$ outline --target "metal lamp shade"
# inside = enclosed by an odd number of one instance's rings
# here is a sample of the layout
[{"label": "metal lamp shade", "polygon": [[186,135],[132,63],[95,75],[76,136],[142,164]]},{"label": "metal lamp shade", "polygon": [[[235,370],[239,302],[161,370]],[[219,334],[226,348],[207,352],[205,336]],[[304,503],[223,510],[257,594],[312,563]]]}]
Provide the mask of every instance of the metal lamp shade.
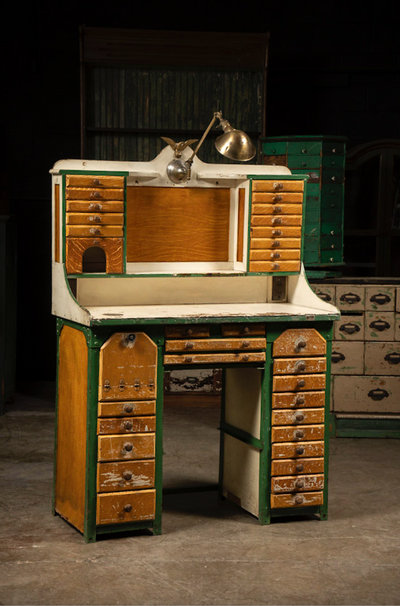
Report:
[{"label": "metal lamp shade", "polygon": [[248,161],[254,157],[256,153],[256,150],[249,136],[244,132],[239,130],[233,129],[227,121],[223,120],[221,124],[224,130],[224,134],[218,137],[215,142],[216,149],[223,155],[233,160],[244,161]]}]

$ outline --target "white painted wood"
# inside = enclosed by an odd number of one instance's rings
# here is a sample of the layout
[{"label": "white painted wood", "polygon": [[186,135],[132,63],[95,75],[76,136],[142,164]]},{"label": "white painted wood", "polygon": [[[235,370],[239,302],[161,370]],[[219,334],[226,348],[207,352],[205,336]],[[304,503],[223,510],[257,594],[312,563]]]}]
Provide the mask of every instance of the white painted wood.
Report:
[{"label": "white painted wood", "polygon": [[248,433],[259,440],[260,437],[261,413],[261,389],[262,371],[252,368],[236,368],[226,370],[225,379],[225,419],[227,423]]},{"label": "white painted wood", "polygon": [[[360,341],[333,341],[332,346],[332,358],[331,371],[332,375],[342,374],[347,375],[354,375],[363,374],[364,370],[364,342]],[[341,358],[338,362],[334,362],[337,356]]]},{"label": "white painted wood", "polygon": [[[385,311],[395,311],[395,287],[382,285],[383,286],[365,286],[365,309],[370,311],[374,310],[378,312]],[[377,297],[378,302],[373,298]]]},{"label": "white painted wood", "polygon": [[[333,403],[335,412],[360,413],[400,413],[400,377],[362,376],[333,376]],[[373,399],[374,395],[382,393],[382,400]]]},{"label": "white painted wood", "polygon": [[301,264],[301,269],[300,274],[288,277],[288,302],[313,308],[319,312],[317,313],[326,312],[338,315],[338,311],[335,306],[331,305],[331,304],[321,300],[312,290],[307,280],[303,264]]},{"label": "white painted wood", "polygon": [[84,307],[80,306],[72,295],[67,282],[65,274],[64,265],[60,263],[53,262],[52,267],[52,314],[62,318],[77,322],[86,325],[90,325],[90,316],[88,312]]},{"label": "white painted wood", "polygon": [[400,342],[365,342],[365,374],[370,375],[375,375],[384,376],[391,375],[400,376]]},{"label": "white painted wood", "polygon": [[222,494],[226,497],[236,502],[244,509],[257,517],[259,516],[259,484],[260,462],[260,453],[252,447],[226,434],[224,435],[224,454]]}]

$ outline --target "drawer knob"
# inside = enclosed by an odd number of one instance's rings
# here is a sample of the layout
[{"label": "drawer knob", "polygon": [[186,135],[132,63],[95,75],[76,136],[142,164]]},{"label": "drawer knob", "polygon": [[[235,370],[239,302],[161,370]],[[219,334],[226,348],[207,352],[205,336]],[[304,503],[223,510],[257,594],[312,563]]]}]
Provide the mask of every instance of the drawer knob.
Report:
[{"label": "drawer knob", "polygon": [[94,227],[89,230],[91,234],[96,235],[101,234],[101,229],[97,228],[94,228]]},{"label": "drawer knob", "polygon": [[279,195],[275,195],[277,196],[273,196],[272,201],[274,202],[278,202],[282,200],[283,198],[283,196]]},{"label": "drawer knob", "polygon": [[277,214],[282,212],[282,207],[280,206],[276,206],[275,208],[274,206],[273,213],[276,213]]},{"label": "drawer knob", "polygon": [[270,258],[274,259],[275,258],[280,258],[281,256],[281,255],[278,251],[274,251],[276,252],[271,253]]},{"label": "drawer knob", "polygon": [[250,329],[248,326],[244,327],[243,332],[243,333],[247,334],[250,333]]},{"label": "drawer knob", "polygon": [[276,190],[282,190],[283,188],[283,183],[274,183],[273,185],[273,189]]},{"label": "drawer knob", "polygon": [[102,207],[102,205],[98,203],[90,203],[89,208],[89,210],[94,210],[101,211]]},{"label": "drawer knob", "polygon": [[100,179],[97,178],[93,180],[93,185],[96,186],[101,186],[101,182]]},{"label": "drawer knob", "polygon": [[90,197],[97,199],[101,199],[102,198],[102,194],[98,191],[93,191],[92,193],[91,191]]},{"label": "drawer knob", "polygon": [[279,263],[273,263],[272,268],[274,270],[279,270],[280,268],[280,267]]},{"label": "drawer knob", "polygon": [[295,404],[296,406],[303,405],[305,403],[305,399],[304,396],[298,395],[295,400]]},{"label": "drawer knob", "polygon": [[282,224],[282,218],[280,217],[275,217],[274,219],[273,217],[272,224],[274,225],[278,225]]},{"label": "drawer knob", "polygon": [[297,430],[294,435],[295,435],[295,438],[300,439],[304,438],[304,431],[302,430]]},{"label": "drawer knob", "polygon": [[306,369],[306,363],[303,361],[298,361],[295,365],[295,372],[299,372],[307,370]]},{"label": "drawer knob", "polygon": [[301,505],[304,501],[304,497],[300,495],[297,495],[294,500],[297,505]]},{"label": "drawer knob", "polygon": [[133,448],[133,444],[131,443],[125,443],[123,447],[127,452],[131,452]]},{"label": "drawer knob", "polygon": [[296,351],[299,351],[307,346],[307,343],[305,339],[303,338],[298,338],[295,343],[295,347]]},{"label": "drawer knob", "polygon": [[295,484],[296,488],[300,489],[304,487],[304,480],[297,480]]},{"label": "drawer knob", "polygon": [[278,241],[275,241],[272,243],[272,247],[276,247],[277,248],[281,246],[281,242],[277,240]]},{"label": "drawer knob", "polygon": [[185,356],[184,361],[188,363],[192,362],[193,358],[192,356]]},{"label": "drawer knob", "polygon": [[272,233],[273,236],[281,236],[282,234],[282,230],[273,230]]},{"label": "drawer knob", "polygon": [[96,223],[100,223],[101,221],[101,217],[97,215],[96,214],[93,218],[93,221]]},{"label": "drawer knob", "polygon": [[185,343],[185,349],[193,349],[194,345],[194,343],[189,341]]},{"label": "drawer knob", "polygon": [[298,455],[303,455],[305,450],[303,446],[300,446],[296,448],[296,454]]},{"label": "drawer knob", "polygon": [[304,466],[303,464],[300,464],[296,465],[296,470],[297,472],[301,472],[304,471]]},{"label": "drawer knob", "polygon": [[242,361],[247,362],[249,360],[249,356],[246,354],[242,356]]},{"label": "drawer knob", "polygon": [[306,154],[307,153],[307,149],[305,148],[303,148],[302,151],[303,154]]},{"label": "drawer knob", "polygon": [[187,328],[186,333],[186,334],[190,336],[191,335],[193,334],[193,329],[191,328]]},{"label": "drawer knob", "polygon": [[132,505],[130,504],[126,504],[124,507],[124,511],[128,513],[132,511]]},{"label": "drawer knob", "polygon": [[246,340],[242,342],[242,347],[246,348],[250,346],[250,341]]},{"label": "drawer knob", "polygon": [[127,480],[125,481],[129,481],[131,480],[133,475],[132,472],[128,471],[124,471],[122,475],[123,475],[123,479]]},{"label": "drawer knob", "polygon": [[133,423],[130,421],[126,421],[124,424],[125,429],[127,430],[131,430],[133,427]]},{"label": "drawer knob", "polygon": [[305,380],[303,379],[299,379],[297,382],[297,388],[303,388],[305,385]]},{"label": "drawer knob", "polygon": [[299,412],[294,415],[294,419],[296,422],[300,422],[304,420],[304,414]]},{"label": "drawer knob", "polygon": [[124,410],[126,413],[130,413],[133,412],[133,405],[131,404],[125,404],[124,406]]}]

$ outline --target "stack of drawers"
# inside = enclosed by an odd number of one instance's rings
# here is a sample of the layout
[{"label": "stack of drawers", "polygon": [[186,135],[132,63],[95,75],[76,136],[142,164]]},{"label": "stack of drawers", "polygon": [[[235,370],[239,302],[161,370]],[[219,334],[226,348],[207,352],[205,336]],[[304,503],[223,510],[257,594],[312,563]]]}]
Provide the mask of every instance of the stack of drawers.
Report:
[{"label": "stack of drawers", "polygon": [[291,272],[300,270],[301,252],[301,232],[303,208],[304,182],[300,180],[254,180],[252,187],[252,195],[249,272]]},{"label": "stack of drawers", "polygon": [[298,507],[323,504],[324,496],[324,438],[326,363],[326,340],[314,329],[288,329],[274,342],[273,349],[274,364],[273,369],[271,481],[271,508]]},{"label": "stack of drawers", "polygon": [[257,337],[253,335],[265,335],[265,324],[251,324],[247,325],[222,325],[221,329],[222,337],[210,338],[210,329],[209,325],[177,326],[166,327],[165,332],[166,333],[164,364],[168,365],[193,364],[215,364],[236,362],[243,363],[265,362],[266,339],[262,337]]},{"label": "stack of drawers", "polygon": [[145,333],[115,333],[103,346],[100,351],[98,426],[97,501],[96,524],[103,525],[155,519],[156,492],[155,488],[156,402],[156,379],[157,347]]},{"label": "stack of drawers", "polygon": [[77,274],[82,273],[82,256],[88,248],[98,247],[104,250],[106,257],[106,273],[123,273],[123,249],[125,178],[121,176],[111,176],[67,175],[65,191],[66,209],[66,269],[68,274]]}]

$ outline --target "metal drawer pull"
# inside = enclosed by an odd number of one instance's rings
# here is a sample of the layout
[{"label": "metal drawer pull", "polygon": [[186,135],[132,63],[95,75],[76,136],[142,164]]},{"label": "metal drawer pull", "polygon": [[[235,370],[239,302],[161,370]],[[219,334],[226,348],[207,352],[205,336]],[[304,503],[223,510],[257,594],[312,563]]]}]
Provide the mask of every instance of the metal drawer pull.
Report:
[{"label": "metal drawer pull", "polygon": [[359,303],[361,300],[360,296],[354,293],[350,293],[352,292],[344,294],[340,297],[340,301],[346,302],[347,303],[351,305],[354,304]]},{"label": "metal drawer pull", "polygon": [[272,224],[277,225],[283,224],[282,223],[282,218],[280,217],[276,217],[272,220]]},{"label": "metal drawer pull", "polygon": [[281,246],[281,242],[277,240],[278,241],[275,241],[272,243],[272,247],[276,247],[277,248]]},{"label": "metal drawer pull", "polygon": [[296,454],[300,455],[304,454],[304,447],[300,446],[296,448]]},{"label": "metal drawer pull", "polygon": [[242,361],[247,362],[249,360],[249,356],[246,354],[242,356]]},{"label": "metal drawer pull", "polygon": [[184,361],[188,363],[192,362],[193,359],[192,356],[185,356]]},{"label": "metal drawer pull", "polygon": [[131,443],[125,443],[123,447],[125,451],[126,450],[128,452],[132,451],[133,447],[133,444]]},{"label": "metal drawer pull", "polygon": [[186,332],[186,334],[190,336],[191,335],[193,334],[193,329],[191,328],[187,328],[185,332]]},{"label": "metal drawer pull", "polygon": [[353,323],[348,323],[340,326],[339,331],[344,332],[348,334],[355,334],[355,333],[360,331],[360,327],[357,325]]},{"label": "metal drawer pull", "polygon": [[282,234],[282,230],[273,230],[272,233],[273,236],[281,236]]},{"label": "metal drawer pull", "polygon": [[307,343],[305,339],[304,338],[300,338],[296,340],[295,345],[295,350],[298,352],[302,349],[306,347]]},{"label": "metal drawer pull", "polygon": [[297,430],[294,435],[295,435],[295,438],[300,439],[304,438],[304,431],[302,430]]},{"label": "metal drawer pull", "polygon": [[297,495],[294,500],[296,504],[300,505],[304,502],[304,498],[300,495]]},{"label": "metal drawer pull", "polygon": [[282,212],[282,207],[278,206],[276,206],[275,208],[274,206],[273,213],[276,213],[277,214]]},{"label": "metal drawer pull", "polygon": [[94,210],[101,211],[102,207],[102,205],[98,203],[90,203],[89,208],[89,210]]},{"label": "metal drawer pull", "polygon": [[250,346],[250,341],[246,341],[248,340],[242,342],[242,347],[246,348]]},{"label": "metal drawer pull", "polygon": [[304,470],[304,466],[303,464],[300,464],[296,465],[296,471],[298,472],[302,472]]},{"label": "metal drawer pull", "polygon": [[129,413],[133,412],[133,405],[131,404],[126,404],[124,407],[124,411],[127,413]]},{"label": "metal drawer pull", "polygon": [[283,187],[283,183],[274,183],[273,185],[273,189],[276,190],[282,190],[284,186]]},{"label": "metal drawer pull", "polygon": [[387,322],[383,320],[376,320],[369,325],[370,328],[375,329],[380,332],[382,332],[390,328],[390,324]]},{"label": "metal drawer pull", "polygon": [[282,201],[283,197],[282,195],[275,195],[277,196],[273,196],[272,200],[273,202],[277,202]]},{"label": "metal drawer pull", "polygon": [[336,364],[340,362],[345,360],[345,356],[340,352],[335,352],[337,351],[333,352],[332,353],[331,359],[332,363]]},{"label": "metal drawer pull", "polygon": [[394,352],[387,354],[384,358],[389,364],[396,365],[400,363],[400,353],[398,352]]},{"label": "metal drawer pull", "polygon": [[91,234],[96,235],[101,234],[101,229],[97,228],[94,228],[94,227],[89,230]]},{"label": "metal drawer pull", "polygon": [[93,180],[93,185],[96,186],[100,186],[102,185],[100,179],[97,178]]},{"label": "metal drawer pull", "polygon": [[250,328],[247,326],[243,328],[243,333],[247,334],[250,333]]},{"label": "metal drawer pull", "polygon": [[132,477],[132,472],[126,471],[122,474],[124,480],[129,481],[131,480],[133,476]]},{"label": "metal drawer pull", "polygon": [[102,196],[101,192],[97,191],[92,191],[90,194],[90,196],[91,198],[100,199],[102,198]]},{"label": "metal drawer pull", "polygon": [[296,488],[300,489],[304,487],[304,480],[297,480],[295,484]]},{"label": "metal drawer pull", "polygon": [[302,405],[305,403],[305,398],[303,396],[299,395],[295,400],[295,406]]},{"label": "metal drawer pull", "polygon": [[132,511],[132,505],[130,504],[126,504],[124,507],[124,511],[128,513]]},{"label": "metal drawer pull", "polygon": [[193,349],[194,345],[194,343],[189,341],[185,343],[185,349]]},{"label": "metal drawer pull", "polygon": [[308,150],[305,148],[303,150],[302,148],[302,153],[305,154],[306,154]]},{"label": "metal drawer pull", "polygon": [[306,369],[306,363],[303,361],[297,361],[295,365],[295,372],[299,372],[307,370]]},{"label": "metal drawer pull", "polygon": [[280,253],[276,251],[276,252],[271,253],[270,258],[272,259],[277,258],[281,258],[281,254]]},{"label": "metal drawer pull", "polygon": [[328,302],[332,300],[332,297],[327,293],[318,293],[318,297],[322,300]]},{"label": "metal drawer pull", "polygon": [[280,269],[280,265],[278,263],[274,263],[272,266],[273,271],[274,270],[278,270]]},{"label": "metal drawer pull", "polygon": [[294,415],[294,421],[296,422],[300,422],[304,420],[304,414],[300,413],[298,413]]},{"label": "metal drawer pull", "polygon": [[130,421],[126,421],[124,424],[124,428],[127,430],[131,430],[133,427],[133,423]]},{"label": "metal drawer pull", "polygon": [[389,394],[386,390],[382,389],[375,389],[368,392],[368,397],[375,401],[380,401],[389,396]]},{"label": "metal drawer pull", "polygon": [[370,301],[379,305],[383,305],[390,302],[392,298],[388,295],[383,293],[379,293],[374,295],[370,298]]},{"label": "metal drawer pull", "polygon": [[299,379],[297,382],[297,383],[296,387],[301,388],[305,386],[305,380],[303,379]]}]

